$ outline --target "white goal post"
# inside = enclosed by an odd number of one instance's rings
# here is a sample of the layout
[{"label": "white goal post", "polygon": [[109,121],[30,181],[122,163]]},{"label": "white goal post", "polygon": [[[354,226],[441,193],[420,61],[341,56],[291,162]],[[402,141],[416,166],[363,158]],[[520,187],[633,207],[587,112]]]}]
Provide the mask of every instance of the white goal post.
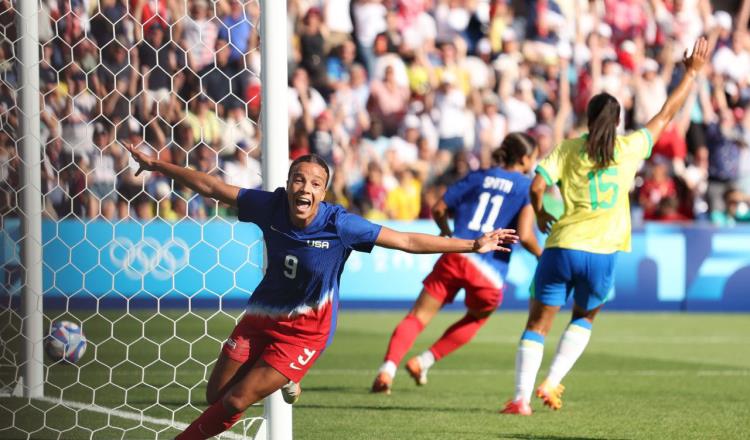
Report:
[{"label": "white goal post", "polygon": [[[238,223],[232,211],[198,197],[152,173],[139,181],[121,145],[127,141],[182,165],[195,167],[229,180],[261,174],[263,190],[285,185],[289,159],[287,100],[287,2],[274,0],[17,0],[2,15],[13,20],[0,26],[0,63],[11,67],[0,72],[0,287],[0,438],[171,438],[203,411],[205,384],[221,345],[242,313],[243,303],[262,275],[263,240],[256,227]],[[292,439],[292,411],[277,391],[220,438]],[[87,351],[75,364],[51,361],[43,349],[52,321],[75,321],[87,337]]]},{"label": "white goal post", "polygon": [[[261,44],[262,112],[261,117],[263,137],[262,141],[263,155],[263,189],[271,191],[286,184],[289,153],[288,140],[288,126],[289,120],[286,96],[287,92],[287,26],[286,1],[261,0]],[[268,428],[269,440],[292,439],[292,407],[284,402],[279,390],[265,400],[265,417]]]}]

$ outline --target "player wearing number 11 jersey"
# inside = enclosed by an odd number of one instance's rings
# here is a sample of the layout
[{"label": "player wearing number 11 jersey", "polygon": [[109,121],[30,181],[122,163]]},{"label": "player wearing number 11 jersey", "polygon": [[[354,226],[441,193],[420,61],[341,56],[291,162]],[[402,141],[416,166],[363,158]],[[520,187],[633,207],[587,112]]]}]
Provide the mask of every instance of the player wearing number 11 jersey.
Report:
[{"label": "player wearing number 11 jersey", "polygon": [[[589,101],[587,112],[589,133],[585,137],[565,141],[538,165],[536,176],[531,186],[531,198],[540,229],[545,232],[551,231],[535,274],[528,320],[518,348],[516,360],[516,395],[501,412],[508,414],[531,415],[532,411],[529,403],[543,355],[544,341],[556,314],[572,293],[574,300],[572,319],[562,336],[547,377],[537,389],[535,394],[549,407],[556,410],[562,407],[562,380],[582,354],[590,338],[593,320],[613,289],[616,252],[630,250],[630,218],[628,193],[640,163],[650,155],[653,143],[684,103],[708,55],[708,42],[702,38],[696,42],[691,57],[684,57],[685,73],[679,84],[672,92],[660,111],[643,128],[628,136],[617,136],[617,126],[620,119],[620,106],[616,99],[607,93],[598,94]],[[558,222],[543,209],[542,198],[547,186],[560,185],[565,209]]]},{"label": "player wearing number 11 jersey", "polygon": [[[384,361],[372,385],[372,392],[389,394],[398,365],[417,337],[443,305],[453,302],[458,290],[465,289],[466,315],[447,329],[438,341],[420,355],[409,360],[406,365],[407,371],[419,386],[427,382],[427,371],[434,363],[470,341],[502,301],[502,291],[511,254],[494,252],[480,255],[443,254],[437,261],[433,270],[423,282],[424,287],[414,306],[393,332]],[[493,155],[496,167],[471,173],[448,189],[442,199],[433,209],[433,215],[443,234],[472,240],[485,232],[499,228],[517,228],[523,246],[538,257],[542,253],[533,231],[533,212],[529,199],[529,186],[531,181],[527,176],[536,161],[537,147],[530,136],[520,133],[510,133]],[[449,213],[454,216],[454,231],[450,230],[447,220]]]}]

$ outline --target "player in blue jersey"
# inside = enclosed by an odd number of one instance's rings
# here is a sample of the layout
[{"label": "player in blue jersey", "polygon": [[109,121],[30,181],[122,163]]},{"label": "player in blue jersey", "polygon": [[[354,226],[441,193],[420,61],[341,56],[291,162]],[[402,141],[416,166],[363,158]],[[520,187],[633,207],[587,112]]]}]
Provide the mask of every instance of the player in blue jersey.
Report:
[{"label": "player in blue jersey", "polygon": [[[449,327],[430,348],[406,363],[406,370],[419,386],[426,384],[428,369],[436,362],[470,341],[502,301],[502,290],[511,254],[495,252],[478,255],[443,254],[437,261],[432,272],[423,281],[424,287],[412,309],[394,330],[382,365],[372,385],[371,391],[377,393],[390,393],[397,367],[420,333],[444,305],[452,303],[459,290],[465,289],[466,315]],[[537,257],[542,253],[534,232],[534,214],[529,197],[530,178],[526,176],[535,164],[538,150],[534,140],[526,134],[511,132],[493,154],[494,168],[471,173],[448,189],[442,199],[432,208],[433,216],[443,235],[471,239],[481,237],[483,233],[500,228],[517,229],[523,246]],[[454,232],[449,227],[448,218],[451,213],[454,218]]]},{"label": "player in blue jersey", "polygon": [[155,159],[136,150],[131,146],[128,150],[140,166],[139,173],[144,170],[157,171],[205,196],[238,208],[239,220],[255,223],[263,233],[266,244],[267,264],[265,273],[248,302],[245,315],[225,343],[208,381],[206,395],[209,406],[177,439],[206,439],[229,429],[249,406],[288,384],[298,383],[330,342],[335,328],[340,277],[346,260],[352,250],[368,252],[376,245],[413,253],[472,252],[484,253],[510,250],[500,246],[516,242],[518,238],[513,230],[490,230],[472,240],[400,232],[374,224],[337,206],[323,203],[330,175],[327,164],[317,155],[302,156],[291,163],[286,187],[270,192],[238,188],[210,175]]}]

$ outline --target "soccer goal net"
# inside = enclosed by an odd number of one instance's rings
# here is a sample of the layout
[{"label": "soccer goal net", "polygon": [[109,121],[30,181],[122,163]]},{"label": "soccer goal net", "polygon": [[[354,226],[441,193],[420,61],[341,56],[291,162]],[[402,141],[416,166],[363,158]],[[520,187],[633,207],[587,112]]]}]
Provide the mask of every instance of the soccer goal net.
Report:
[{"label": "soccer goal net", "polygon": [[[0,0],[0,336],[0,438],[174,438],[205,408],[205,385],[221,346],[242,313],[244,302],[263,275],[263,241],[259,230],[251,224],[239,224],[232,209],[202,197],[154,172],[136,174],[137,166],[123,147],[127,144],[166,161],[212,174],[240,187],[261,186],[260,145],[260,4],[258,0]],[[221,438],[266,438],[268,419],[260,405]],[[79,326],[84,338],[72,337],[66,322]],[[35,378],[33,364],[43,364]],[[47,337],[54,325],[56,340]],[[42,250],[35,262],[33,249]]]}]

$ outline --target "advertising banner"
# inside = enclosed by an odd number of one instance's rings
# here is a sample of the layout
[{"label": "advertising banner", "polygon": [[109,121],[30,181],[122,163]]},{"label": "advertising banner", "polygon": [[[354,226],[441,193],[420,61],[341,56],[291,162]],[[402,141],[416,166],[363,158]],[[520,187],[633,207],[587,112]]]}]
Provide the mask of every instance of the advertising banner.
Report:
[{"label": "advertising banner", "polygon": [[[44,299],[54,304],[66,301],[91,306],[139,306],[180,304],[197,306],[242,305],[262,277],[264,269],[264,249],[261,231],[254,225],[220,218],[204,223],[188,220],[172,223],[160,221],[140,222],[73,221],[43,221]],[[618,254],[615,289],[608,309],[639,310],[750,311],[750,228],[719,229],[709,226],[685,226],[648,224],[633,233],[632,252]],[[343,307],[403,307],[414,300],[421,289],[421,282],[430,271],[439,255],[415,255],[376,247],[371,254],[353,252],[342,275],[341,298]],[[514,251],[505,285],[503,309],[525,309],[537,260],[520,247]],[[20,230],[18,220],[6,221],[0,236],[0,265],[3,269],[2,296],[17,295],[20,286],[19,243]],[[394,229],[436,234],[437,227],[427,220],[407,223],[385,222]]]}]

